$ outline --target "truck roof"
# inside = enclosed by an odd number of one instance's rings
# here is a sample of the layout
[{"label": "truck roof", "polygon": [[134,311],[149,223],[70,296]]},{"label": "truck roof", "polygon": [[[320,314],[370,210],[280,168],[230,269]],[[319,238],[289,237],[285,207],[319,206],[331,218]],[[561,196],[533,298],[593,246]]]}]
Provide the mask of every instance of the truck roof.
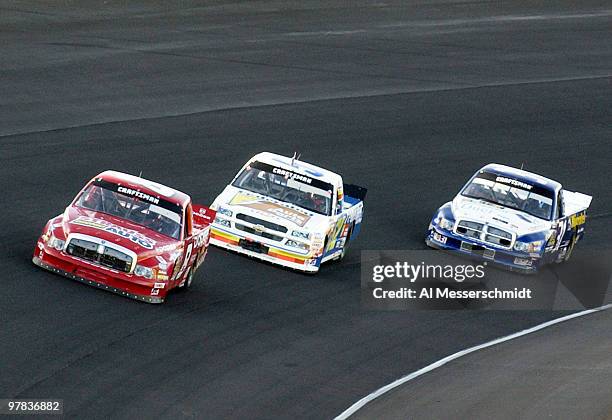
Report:
[{"label": "truck roof", "polygon": [[152,181],[139,177],[125,173],[111,170],[107,170],[97,175],[93,180],[101,180],[134,189],[166,201],[180,205],[183,207],[187,206],[191,201],[190,196],[180,191]]},{"label": "truck roof", "polygon": [[300,160],[269,152],[263,152],[254,156],[250,161],[258,161],[293,171],[309,177],[318,179],[322,181],[330,183],[337,187],[342,185],[342,178],[340,175],[326,169],[320,167]]},{"label": "truck roof", "polygon": [[539,185],[540,187],[548,189],[557,193],[562,188],[561,184],[558,182],[537,174],[520,169],[504,165],[492,163],[487,165],[480,169],[480,171],[487,171],[502,176],[504,176],[528,183],[534,185]]}]

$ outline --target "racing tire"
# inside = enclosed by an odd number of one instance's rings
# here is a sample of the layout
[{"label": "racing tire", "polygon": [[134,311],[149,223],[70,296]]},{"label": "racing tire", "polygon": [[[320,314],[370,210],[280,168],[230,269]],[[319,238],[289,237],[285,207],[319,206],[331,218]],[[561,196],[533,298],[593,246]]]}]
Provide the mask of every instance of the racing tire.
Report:
[{"label": "racing tire", "polygon": [[576,243],[575,236],[571,239],[570,243],[565,249],[563,256],[556,261],[559,264],[563,263],[567,261],[568,261],[571,256],[574,249]]},{"label": "racing tire", "polygon": [[182,290],[187,291],[193,284],[194,277],[195,273],[195,270],[191,267],[190,267],[185,281],[182,286],[178,287]]},{"label": "racing tire", "polygon": [[354,226],[352,223],[351,226],[347,234],[347,236],[343,247],[341,253],[338,257],[334,259],[334,261],[338,261],[342,260],[345,256],[347,251],[349,242],[351,237]]},{"label": "racing tire", "polygon": [[568,247],[564,256],[563,261],[564,262],[568,261],[572,254],[576,243],[576,237],[574,236],[571,241],[570,245]]}]

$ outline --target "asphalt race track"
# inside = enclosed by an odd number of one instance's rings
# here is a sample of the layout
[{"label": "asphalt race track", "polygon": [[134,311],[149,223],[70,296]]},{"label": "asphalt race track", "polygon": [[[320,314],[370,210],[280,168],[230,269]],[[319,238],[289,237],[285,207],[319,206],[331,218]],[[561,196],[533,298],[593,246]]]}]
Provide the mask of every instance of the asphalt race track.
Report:
[{"label": "asphalt race track", "polygon": [[608,419],[612,414],[612,390],[608,385],[612,367],[609,354],[612,346],[612,337],[609,333],[612,311],[608,310],[571,320],[523,337],[479,351],[454,361],[395,390],[375,400],[356,413],[354,419],[405,419],[410,412],[410,418],[422,418],[517,419],[565,418]]},{"label": "asphalt race track", "polygon": [[[79,418],[279,418],[331,418],[371,391],[449,354],[562,315],[551,311],[436,311],[388,312],[362,311],[360,304],[360,249],[424,249],[423,237],[433,210],[453,196],[468,176],[485,163],[496,162],[520,166],[561,181],[565,186],[594,196],[582,249],[608,249],[612,218],[611,160],[612,152],[612,9],[602,1],[559,1],[536,6],[531,2],[463,1],[369,2],[312,1],[202,2],[101,2],[68,0],[60,2],[0,1],[0,189],[4,192],[0,228],[0,398],[62,398],[68,417]],[[106,168],[130,172],[184,190],[201,204],[209,204],[249,156],[264,150],[290,155],[299,150],[304,160],[341,172],[346,180],[369,187],[362,233],[343,262],[324,266],[318,276],[305,276],[213,248],[189,293],[174,293],[163,306],[134,302],[39,270],[30,261],[35,242],[46,220],[58,214],[91,177]]]}]

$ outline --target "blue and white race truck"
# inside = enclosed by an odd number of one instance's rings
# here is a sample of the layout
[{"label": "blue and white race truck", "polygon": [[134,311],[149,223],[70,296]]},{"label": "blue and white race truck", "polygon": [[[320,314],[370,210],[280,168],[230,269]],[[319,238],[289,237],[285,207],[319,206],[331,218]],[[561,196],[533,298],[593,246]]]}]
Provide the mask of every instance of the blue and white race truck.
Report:
[{"label": "blue and white race truck", "polygon": [[535,272],[543,265],[554,262],[558,263],[568,260],[576,243],[583,237],[587,211],[593,197],[584,194],[565,190],[560,183],[530,172],[498,164],[490,164],[477,171],[452,201],[445,204],[436,211],[430,223],[425,243],[431,247],[455,252],[491,262],[510,269],[527,273]]}]

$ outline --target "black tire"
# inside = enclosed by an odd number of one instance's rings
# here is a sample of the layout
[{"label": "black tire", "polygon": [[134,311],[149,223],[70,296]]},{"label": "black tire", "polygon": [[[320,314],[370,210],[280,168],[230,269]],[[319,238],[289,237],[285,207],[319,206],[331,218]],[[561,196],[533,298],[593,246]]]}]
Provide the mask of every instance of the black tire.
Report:
[{"label": "black tire", "polygon": [[195,274],[195,270],[191,267],[190,267],[184,283],[183,284],[180,288],[182,290],[188,290],[193,284]]},{"label": "black tire", "polygon": [[323,254],[325,253],[329,242],[329,236],[326,236],[324,241],[323,248]]},{"label": "black tire", "polygon": [[576,243],[575,235],[571,240],[570,242],[565,249],[565,253],[564,253],[563,257],[557,259],[556,263],[560,264],[565,262],[568,261],[571,256]]},{"label": "black tire", "polygon": [[576,242],[576,236],[574,236],[571,241],[570,245],[569,245],[564,257],[563,262],[568,261],[571,256],[575,246]]},{"label": "black tire", "polygon": [[343,259],[345,257],[348,247],[349,242],[351,237],[354,226],[352,223],[348,233],[342,250],[340,255],[335,259],[335,261],[339,261]]}]

